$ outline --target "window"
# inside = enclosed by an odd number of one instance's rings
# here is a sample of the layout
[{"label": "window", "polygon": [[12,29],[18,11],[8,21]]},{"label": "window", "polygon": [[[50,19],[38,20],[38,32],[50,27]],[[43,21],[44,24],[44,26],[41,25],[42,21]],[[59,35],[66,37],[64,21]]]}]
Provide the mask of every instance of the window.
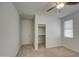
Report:
[{"label": "window", "polygon": [[69,38],[73,38],[73,20],[68,20],[64,22],[64,37]]}]

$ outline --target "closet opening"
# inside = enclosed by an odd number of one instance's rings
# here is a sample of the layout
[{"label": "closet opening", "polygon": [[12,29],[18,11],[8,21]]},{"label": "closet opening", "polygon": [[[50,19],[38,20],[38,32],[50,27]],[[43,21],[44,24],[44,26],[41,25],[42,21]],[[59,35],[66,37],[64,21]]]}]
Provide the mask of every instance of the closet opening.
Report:
[{"label": "closet opening", "polygon": [[45,48],[46,44],[46,25],[44,24],[38,24],[38,48],[40,49],[41,48]]}]

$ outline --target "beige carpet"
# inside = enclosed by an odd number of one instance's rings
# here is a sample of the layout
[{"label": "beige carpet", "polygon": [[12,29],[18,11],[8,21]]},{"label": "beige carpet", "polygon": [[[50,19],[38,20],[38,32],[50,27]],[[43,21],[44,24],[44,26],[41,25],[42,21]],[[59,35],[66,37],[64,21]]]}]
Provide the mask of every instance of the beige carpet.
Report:
[{"label": "beige carpet", "polygon": [[34,50],[34,49],[30,44],[29,46],[25,45],[23,46],[22,47],[17,56],[18,57],[78,57],[79,55],[79,54],[70,50],[63,47],[59,47],[51,48],[44,48],[43,45],[40,46],[38,50]]}]

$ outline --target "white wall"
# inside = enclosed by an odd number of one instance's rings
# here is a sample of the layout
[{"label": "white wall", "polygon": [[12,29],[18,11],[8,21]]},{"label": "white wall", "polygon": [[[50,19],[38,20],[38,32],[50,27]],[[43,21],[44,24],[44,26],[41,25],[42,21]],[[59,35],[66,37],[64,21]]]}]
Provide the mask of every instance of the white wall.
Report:
[{"label": "white wall", "polygon": [[[61,23],[62,26],[61,27],[62,29],[61,28],[62,34],[62,38],[63,46],[64,46],[77,52],[79,52],[79,45],[78,47],[79,43],[79,12],[76,13],[62,19],[61,21],[62,25]],[[66,20],[71,20],[69,19],[73,19],[73,29],[74,33],[73,31],[74,37],[71,39],[65,38],[63,37],[64,33],[63,35],[64,32],[63,29],[64,25],[63,27],[63,22]]]},{"label": "white wall", "polygon": [[61,39],[61,35],[60,28],[61,28],[60,25],[60,19],[55,18],[51,15],[50,17],[50,15],[36,14],[35,19],[35,49],[38,49],[38,24],[46,24],[46,48],[54,47],[59,46],[61,46],[61,40],[60,37]]},{"label": "white wall", "polygon": [[15,8],[12,3],[6,2],[8,3],[4,2],[0,2],[0,37],[1,35],[0,40],[0,56],[16,56],[17,53],[20,47],[20,41],[19,34],[20,36],[19,31],[20,33],[19,26],[19,16],[16,9]]},{"label": "white wall", "polygon": [[27,44],[33,44],[34,40],[34,36],[32,35],[34,35],[34,31],[33,26],[34,28],[33,23],[35,21],[28,19],[23,19],[21,20],[22,22],[22,45]]}]

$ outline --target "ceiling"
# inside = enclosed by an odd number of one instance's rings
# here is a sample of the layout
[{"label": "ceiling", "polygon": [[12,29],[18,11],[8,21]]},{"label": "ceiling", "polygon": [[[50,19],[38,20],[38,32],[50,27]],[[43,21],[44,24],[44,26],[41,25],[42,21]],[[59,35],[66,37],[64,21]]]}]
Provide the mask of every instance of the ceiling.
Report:
[{"label": "ceiling", "polygon": [[58,18],[64,17],[74,12],[79,10],[79,4],[75,5],[65,5],[65,7],[60,10],[56,9],[56,8],[49,12],[46,12],[47,8],[48,10],[53,4],[54,6],[54,2],[15,2],[13,3],[16,8],[21,16],[21,17],[29,19],[32,19],[35,14],[41,12],[45,12],[43,13],[49,14],[55,17],[60,17]]}]

